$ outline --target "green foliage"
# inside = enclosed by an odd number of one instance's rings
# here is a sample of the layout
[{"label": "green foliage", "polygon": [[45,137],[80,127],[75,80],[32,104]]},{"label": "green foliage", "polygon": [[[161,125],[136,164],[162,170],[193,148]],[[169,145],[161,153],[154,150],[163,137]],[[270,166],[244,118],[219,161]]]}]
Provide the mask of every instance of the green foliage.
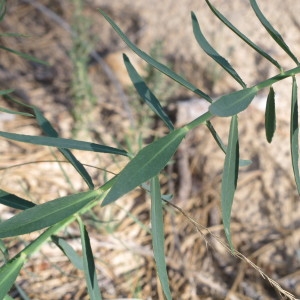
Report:
[{"label": "green foliage", "polygon": [[39,145],[49,146],[58,147],[56,148],[76,149],[85,151],[89,151],[107,153],[115,154],[119,155],[128,156],[127,152],[124,150],[111,147],[88,142],[81,141],[77,141],[72,139],[67,139],[56,137],[51,137],[35,136],[19,134],[9,133],[0,131],[0,136],[13,140],[28,143]]},{"label": "green foliage", "polygon": [[84,270],[82,257],[77,254],[77,253],[65,240],[54,235],[51,238],[54,243],[58,246],[69,259],[74,266],[78,269],[80,270]]},{"label": "green foliage", "polygon": [[[266,19],[254,0],[249,1],[255,13],[267,31],[297,65],[294,69],[284,71],[277,61],[271,57],[237,29],[207,0],[206,2],[214,14],[242,40],[279,69],[279,74],[250,87],[246,85],[234,69],[225,58],[221,57],[205,38],[195,14],[191,15],[195,37],[202,49],[233,77],[241,85],[241,89],[222,96],[213,102],[211,97],[166,66],[144,52],[134,45],[112,19],[104,11],[100,12],[116,32],[135,53],[157,70],[209,102],[209,110],[185,126],[175,129],[159,100],[135,69],[125,54],[124,61],[133,84],[139,95],[158,117],[164,122],[168,129],[165,136],[154,141],[142,148],[128,163],[119,174],[96,190],[89,174],[69,149],[78,149],[86,151],[108,153],[115,155],[130,156],[125,150],[86,142],[60,138],[50,123],[36,107],[30,106],[34,113],[25,116],[34,117],[46,136],[33,136],[4,132],[0,132],[0,136],[21,142],[57,147],[87,183],[90,190],[59,198],[37,206],[26,200],[2,190],[0,192],[0,203],[23,210],[10,219],[0,223],[0,238],[10,237],[45,229],[38,237],[0,268],[0,299],[5,298],[24,264],[34,252],[51,237],[55,243],[78,269],[84,269],[90,299],[101,299],[101,294],[98,286],[97,277],[89,236],[81,216],[102,201],[102,206],[111,204],[138,186],[150,191],[151,199],[151,215],[153,248],[158,274],[166,299],[172,298],[168,280],[164,251],[163,210],[162,200],[171,200],[166,196],[161,196],[159,174],[169,162],[188,132],[201,125],[206,126],[225,155],[221,192],[221,201],[224,229],[230,248],[234,252],[230,228],[231,211],[238,182],[238,168],[251,162],[239,158],[239,145],[238,114],[249,106],[259,90],[270,87],[265,116],[267,141],[271,142],[276,127],[275,112],[275,94],[273,87],[274,83],[289,77],[293,78],[290,135],[293,171],[298,190],[300,193],[299,158],[298,136],[299,131],[296,75],[300,73],[300,67],[297,59],[286,44],[281,36]],[[79,224],[83,255],[79,256],[66,242],[53,236],[76,219]],[[223,143],[210,121],[213,116],[222,117],[231,117],[231,121],[227,146]],[[87,60],[79,61],[78,59],[82,53],[86,56],[88,50],[77,48],[73,55],[74,62],[79,63],[78,75],[85,66]],[[89,93],[89,86],[78,77],[74,82],[82,86],[83,96]],[[5,1],[0,1],[0,21],[5,13]],[[28,59],[34,59],[13,50],[0,47]],[[15,114],[19,112],[0,108],[7,113]],[[0,94],[9,94],[12,90],[2,90]],[[87,27],[77,28],[83,34]],[[77,34],[75,38],[80,39],[82,34]],[[77,5],[81,10],[81,1]]]},{"label": "green foliage", "polygon": [[173,126],[172,122],[168,116],[164,111],[159,101],[146,84],[141,76],[140,76],[131,63],[128,57],[124,54],[123,56],[124,62],[131,80],[134,86],[142,99],[145,101],[155,114],[161,118],[169,129],[170,131],[174,130],[174,126]]},{"label": "green foliage", "polygon": [[171,132],[171,133],[160,139],[150,144],[141,150],[126,166],[118,175],[114,184],[110,190],[102,205],[110,204],[136,187],[150,179],[161,171],[171,159],[187,132],[186,128],[181,128]]},{"label": "green foliage", "polygon": [[88,191],[77,194],[56,199],[45,203],[40,205],[36,205],[23,211],[12,218],[5,221],[0,224],[0,238],[25,234],[45,228],[57,223],[69,217],[76,213],[81,209],[92,202],[96,198],[100,191]]},{"label": "green foliage", "polygon": [[151,194],[151,213],[152,235],[152,240],[154,256],[156,263],[158,275],[161,281],[162,287],[167,300],[171,300],[172,298],[168,280],[168,276],[164,252],[164,236],[163,215],[161,195],[160,189],[160,185],[158,175],[151,178],[150,188]]},{"label": "green foliage", "polygon": [[0,190],[0,203],[7,206],[17,209],[22,210],[30,208],[34,206],[35,206],[35,204],[29,201],[23,199],[17,196],[6,192],[2,190]]},{"label": "green foliage", "polygon": [[244,89],[246,85],[240,77],[226,59],[221,56],[220,55],[209,43],[205,38],[201,30],[197,19],[195,14],[192,11],[191,15],[194,34],[197,41],[201,48],[213,59],[225,69]]},{"label": "green foliage", "polygon": [[211,102],[211,98],[206,94],[191,83],[186,80],[182,77],[174,72],[168,67],[167,66],[162,64],[138,48],[135,44],[131,42],[128,38],[122,31],[114,22],[104,11],[100,10],[99,9],[100,12],[106,19],[127,45],[130,49],[131,49],[139,56],[149,64],[155,68],[183,86],[188,89],[192,91],[199,96],[205,99],[209,102]]},{"label": "green foliage", "polygon": [[1,0],[0,3],[0,21],[2,21],[5,15],[6,11],[6,0]]},{"label": "green foliage", "polygon": [[48,63],[42,60],[36,58],[28,54],[23,53],[6,47],[0,45],[0,49],[2,49],[6,51],[10,52],[19,56],[27,60],[35,62],[41,64],[48,65]]},{"label": "green foliage", "polygon": [[212,104],[209,109],[212,114],[215,115],[223,117],[228,117],[237,114],[242,111],[246,109],[250,104],[256,95],[258,90],[256,86],[252,87],[243,89],[230,94],[225,95],[221,97],[213,103]]},{"label": "green foliage", "polygon": [[257,45],[235,27],[227,18],[223,15],[207,0],[205,0],[209,7],[219,20],[231,30],[246,43],[262,56],[268,60],[273,64],[280,70],[282,70],[282,68],[279,63]]},{"label": "green foliage", "polygon": [[282,37],[274,28],[260,10],[256,2],[256,0],[250,0],[251,5],[256,15],[269,34],[284,51],[292,58],[297,65],[299,65],[299,61],[291,51],[288,46],[284,41]]},{"label": "green foliage", "polygon": [[90,242],[89,236],[85,226],[82,222],[80,218],[78,218],[78,221],[80,229],[81,239],[83,254],[83,266],[86,280],[89,294],[91,300],[101,300],[102,298],[98,285],[97,277],[96,272],[93,255]]},{"label": "green foliage", "polygon": [[239,158],[239,151],[238,128],[238,118],[235,114],[231,119],[230,129],[229,133],[228,144],[226,151],[226,154],[222,179],[221,202],[222,210],[222,216],[224,225],[225,233],[231,249],[232,249],[233,251],[234,247],[231,240],[230,225],[231,210],[234,196],[237,185],[238,174]]},{"label": "green foliage", "polygon": [[0,299],[3,299],[8,291],[10,290],[16,279],[25,262],[25,255],[20,255],[14,259],[9,261],[5,263],[5,265],[0,268],[0,288],[1,286],[0,293]]},{"label": "green foliage", "polygon": [[272,139],[276,129],[276,120],[275,101],[275,93],[273,87],[270,87],[270,90],[267,98],[265,114],[265,122],[266,138],[269,143],[271,143]]},{"label": "green foliage", "polygon": [[298,192],[300,195],[300,184],[299,163],[299,130],[298,109],[298,89],[296,79],[294,75],[293,77],[292,95],[291,110],[291,114],[290,119],[291,117],[290,128],[290,137],[291,149],[292,163],[295,179],[295,180],[297,186]]}]

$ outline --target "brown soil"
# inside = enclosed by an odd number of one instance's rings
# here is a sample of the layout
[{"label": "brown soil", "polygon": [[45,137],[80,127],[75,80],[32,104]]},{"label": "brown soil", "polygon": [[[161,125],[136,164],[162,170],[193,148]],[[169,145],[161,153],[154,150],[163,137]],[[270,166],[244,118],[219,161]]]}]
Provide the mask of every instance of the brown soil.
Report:
[{"label": "brown soil", "polygon": [[[2,32],[15,32],[31,35],[26,38],[1,38],[1,45],[34,55],[49,62],[50,67],[34,64],[2,50],[0,60],[0,77],[2,89],[15,88],[14,96],[23,101],[38,106],[55,126],[61,136],[70,138],[74,127],[79,128],[76,138],[117,147],[128,139],[135,152],[138,133],[147,138],[155,133],[162,134],[164,130],[159,122],[139,120],[140,113],[145,118],[144,109],[138,104],[136,96],[128,87],[128,81],[121,59],[122,52],[126,52],[139,68],[148,74],[144,64],[136,59],[97,11],[99,7],[106,11],[135,43],[147,52],[158,50],[161,41],[162,49],[157,57],[215,98],[239,87],[202,52],[193,37],[189,11],[194,11],[208,39],[233,65],[249,86],[278,73],[275,69],[251,50],[215,19],[203,1],[184,0],[176,5],[172,0],[157,1],[101,0],[86,1],[84,13],[93,23],[88,35],[96,39],[92,52],[100,57],[100,64],[91,56],[88,68],[96,104],[82,111],[82,121],[76,124],[70,110],[76,105],[71,82],[74,70],[70,56],[72,40],[69,28],[74,12],[72,1],[38,1],[21,0],[8,2],[6,19],[0,24]],[[193,131],[182,144],[171,165],[167,167],[161,179],[165,193],[174,193],[174,203],[184,211],[185,215],[172,206],[166,206],[165,215],[166,255],[173,299],[281,299],[277,289],[252,265],[228,253],[225,247],[220,211],[220,186],[224,156],[206,128],[202,126]],[[239,119],[241,157],[254,161],[251,165],[241,169],[232,215],[232,237],[236,249],[249,259],[278,284],[296,297],[300,297],[299,219],[300,215],[299,198],[294,184],[289,148],[289,122],[290,80],[275,85],[278,116],[276,135],[271,145],[266,142],[264,130],[264,114],[259,107],[265,102],[265,92]],[[137,190],[105,209],[98,207],[84,217],[90,233],[100,287],[105,299],[163,299],[162,291],[157,279],[149,231],[149,198],[143,191]],[[85,184],[71,167],[64,163],[60,165],[54,161],[62,159],[55,150],[0,139],[1,162],[0,188],[35,202],[40,203],[87,189]],[[49,243],[29,260],[17,280],[18,285],[27,293],[30,299],[88,299],[83,273],[75,269],[57,247]],[[293,62],[269,37],[256,19],[248,1],[214,1],[215,5],[241,30],[281,63],[284,68],[293,68]],[[273,25],[277,28],[296,55],[300,56],[299,44],[300,38],[298,15],[300,2],[273,0],[270,4],[263,0],[258,3]],[[194,95],[169,81],[161,86],[154,84],[158,74],[152,75],[152,83],[178,126],[189,121],[190,116],[202,114],[205,106],[199,99],[190,100]],[[28,134],[41,134],[33,118],[11,117],[0,113],[0,130]],[[81,162],[117,173],[127,161],[114,159],[109,155],[96,155],[73,151]],[[60,234],[80,253],[81,249],[78,226],[74,224]],[[27,242],[36,238],[36,233],[17,239],[5,239],[12,255],[21,250]],[[212,122],[225,142],[228,135],[229,120],[215,117]],[[103,171],[88,166],[96,186],[103,184],[105,176]],[[17,212],[0,205],[1,219],[7,219]],[[14,287],[10,294],[15,299],[23,299]],[[1,99],[1,106],[11,107],[10,102]],[[5,169],[10,166],[30,162],[18,167]],[[61,169],[70,177],[71,185]],[[61,18],[57,22],[52,13]]]}]

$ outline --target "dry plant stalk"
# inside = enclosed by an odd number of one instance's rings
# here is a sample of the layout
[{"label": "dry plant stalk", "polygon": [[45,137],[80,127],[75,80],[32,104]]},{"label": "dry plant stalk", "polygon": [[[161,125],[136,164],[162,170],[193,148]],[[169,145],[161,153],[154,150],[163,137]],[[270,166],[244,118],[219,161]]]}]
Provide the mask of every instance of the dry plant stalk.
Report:
[{"label": "dry plant stalk", "polygon": [[[231,249],[220,237],[213,233],[206,227],[200,224],[186,213],[185,211],[178,206],[168,201],[164,201],[168,205],[172,206],[184,216],[190,224],[192,224],[199,233],[203,238],[205,242],[207,247],[215,250],[213,245],[211,243],[207,238],[207,236],[211,237],[211,238],[219,243],[226,251],[228,253],[238,258],[242,261],[249,265],[259,273],[263,279],[267,280],[278,292],[281,295],[287,299],[292,300],[298,300],[295,296],[282,288],[279,283],[278,283],[263,272],[263,270],[254,263],[248,258],[238,251],[236,250],[232,251]],[[231,293],[229,293],[225,299],[229,299]]]}]

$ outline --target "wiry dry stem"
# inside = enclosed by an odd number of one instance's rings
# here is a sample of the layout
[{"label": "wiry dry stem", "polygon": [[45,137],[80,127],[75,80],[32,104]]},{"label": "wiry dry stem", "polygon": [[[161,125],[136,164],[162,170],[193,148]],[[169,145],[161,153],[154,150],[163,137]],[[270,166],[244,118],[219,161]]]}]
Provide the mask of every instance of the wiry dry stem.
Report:
[{"label": "wiry dry stem", "polygon": [[267,280],[278,292],[280,295],[286,299],[297,300],[295,296],[281,287],[279,283],[278,283],[263,272],[261,268],[259,267],[249,259],[237,250],[232,251],[228,245],[218,236],[210,231],[209,228],[204,227],[192,218],[188,216],[186,212],[176,205],[170,202],[164,201],[169,205],[177,209],[195,228],[202,236],[206,244],[206,247],[214,248],[213,246],[207,237],[208,236],[216,241],[223,246],[226,251],[232,255],[238,258],[249,265],[259,273],[263,279]]}]

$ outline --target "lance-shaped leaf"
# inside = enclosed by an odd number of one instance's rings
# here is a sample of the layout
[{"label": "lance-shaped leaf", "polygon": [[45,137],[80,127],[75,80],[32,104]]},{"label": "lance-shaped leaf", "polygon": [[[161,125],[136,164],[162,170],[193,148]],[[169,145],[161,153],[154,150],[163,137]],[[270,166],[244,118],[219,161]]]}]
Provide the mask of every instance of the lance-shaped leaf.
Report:
[{"label": "lance-shaped leaf", "polygon": [[[206,125],[208,129],[209,129],[213,137],[220,148],[224,153],[225,154],[226,154],[227,148],[224,144],[220,137],[212,125],[210,121],[207,121]],[[248,166],[253,162],[250,160],[239,159],[239,165],[240,167],[244,167]]]},{"label": "lance-shaped leaf", "polygon": [[1,189],[0,190],[0,203],[7,206],[17,209],[24,210],[32,207],[36,205],[35,204],[31,202],[21,198],[13,194],[11,194]]},{"label": "lance-shaped leaf", "polygon": [[251,5],[255,13],[259,20],[265,28],[270,35],[283,50],[292,58],[297,65],[299,65],[299,62],[295,55],[292,53],[288,46],[284,41],[282,37],[279,33],[279,32],[274,29],[274,28],[266,18],[259,8],[256,1],[254,0],[250,0]]},{"label": "lance-shaped leaf", "polygon": [[246,85],[241,78],[226,59],[219,54],[209,43],[204,36],[200,28],[200,26],[197,19],[195,14],[192,11],[191,15],[194,35],[197,41],[200,46],[206,53],[208,55],[213,59],[225,70],[245,89]]},{"label": "lance-shaped leaf", "polygon": [[29,113],[15,111],[13,110],[1,107],[0,108],[0,112],[2,112],[12,114],[25,116],[29,117],[33,117],[33,115]]},{"label": "lance-shaped leaf", "polygon": [[2,267],[0,269],[0,299],[4,299],[4,298],[7,293],[11,288],[15,281],[21,269],[24,264],[26,259],[26,255],[20,255],[7,263]]},{"label": "lance-shaped leaf", "polygon": [[30,208],[23,211],[11,218],[1,223],[0,224],[0,238],[10,237],[28,233],[48,227],[59,222],[76,213],[81,209],[92,201],[101,194],[100,190],[93,190],[56,199]]},{"label": "lance-shaped leaf", "polygon": [[49,63],[46,62],[42,60],[35,58],[35,57],[28,54],[24,53],[8,48],[4,46],[0,46],[0,49],[2,49],[17,55],[29,61],[30,61],[41,64],[48,66],[49,66]]},{"label": "lance-shaped leaf", "polygon": [[[14,98],[10,96],[6,98],[13,102],[28,108],[32,109],[34,113],[34,115],[39,125],[42,129],[45,134],[52,137],[58,137],[58,134],[51,124],[44,116],[40,110],[36,107],[32,105],[24,104],[26,103],[21,102]],[[87,184],[91,190],[95,187],[90,176],[84,167],[68,149],[61,148],[57,148],[64,156],[73,166],[76,170],[81,176]],[[31,114],[28,115],[32,116]]]},{"label": "lance-shaped leaf", "polygon": [[6,11],[6,0],[1,0],[0,3],[0,22],[2,21],[5,15]]},{"label": "lance-shaped leaf", "polygon": [[83,257],[83,264],[86,281],[88,289],[88,292],[91,300],[100,300],[102,299],[98,284],[96,271],[94,261],[92,250],[88,233],[84,225],[81,220],[81,219],[78,218],[80,229]]},{"label": "lance-shaped leaf", "polygon": [[207,100],[209,102],[213,101],[212,100],[209,96],[179,75],[174,72],[166,66],[160,63],[147,54],[141,50],[128,39],[128,38],[116,24],[105,12],[99,9],[99,11],[110,24],[116,32],[123,40],[131,50],[135,52],[135,53],[149,64],[174,80],[188,89],[192,91],[196,94]]},{"label": "lance-shaped leaf", "polygon": [[[9,274],[10,264],[16,266],[22,264],[25,260],[39,249],[49,238],[75,220],[77,216],[75,214],[60,221],[55,223],[55,224],[47,229],[42,233],[34,240],[31,242],[20,252],[13,258],[3,266],[0,269],[0,286],[11,285],[13,284],[15,279]],[[106,182],[102,187],[103,191],[110,186],[110,182]],[[89,209],[98,202],[94,202],[96,203],[92,203],[91,202],[92,206],[84,207],[85,211]],[[18,271],[16,271],[21,269],[16,268],[15,272],[13,272],[14,276],[17,276]],[[94,193],[94,191],[89,191],[89,193]],[[8,276],[2,276],[2,274],[6,274]],[[105,195],[103,194],[100,196],[102,197]]]},{"label": "lance-shaped leaf", "polygon": [[[35,252],[52,236],[60,230],[65,227],[72,222],[73,222],[77,215],[72,215],[58,222],[55,221],[55,224],[47,229],[42,233],[33,241],[26,246],[18,255],[10,260],[10,261],[0,268],[0,300],[3,293],[12,286],[25,260]],[[106,183],[99,189],[100,193],[100,198],[104,196],[103,192],[110,188],[113,179]],[[97,193],[94,191],[89,191],[88,194]],[[89,206],[84,208],[85,210],[92,208]],[[93,207],[97,203],[91,203]],[[76,197],[73,199],[76,203]],[[82,196],[83,194],[79,195]],[[6,222],[3,223],[7,224]]]},{"label": "lance-shaped leaf", "polygon": [[230,128],[227,150],[226,154],[222,179],[221,197],[222,215],[223,221],[226,237],[232,250],[234,249],[232,244],[230,226],[231,212],[233,200],[237,184],[238,174],[239,151],[238,132],[238,120],[237,115],[233,116],[231,121]]},{"label": "lance-shaped leaf", "polygon": [[210,105],[209,110],[213,115],[224,117],[232,116],[246,109],[250,104],[256,95],[258,90],[258,89],[255,85],[254,87],[248,88],[231,93],[223,96],[218,99]]},{"label": "lance-shaped leaf", "polygon": [[275,101],[275,93],[273,87],[270,87],[270,90],[267,98],[265,114],[265,127],[266,137],[268,142],[271,143],[273,137],[276,129],[276,120]]},{"label": "lance-shaped leaf", "polygon": [[216,16],[230,29],[246,43],[257,52],[267,59],[279,69],[282,70],[282,68],[279,63],[253,42],[241,32],[222,14],[211,4],[209,0],[205,0],[209,7]]},{"label": "lance-shaped leaf", "polygon": [[151,216],[152,238],[152,243],[153,247],[154,257],[156,264],[157,271],[166,299],[171,300],[172,298],[170,289],[165,258],[164,249],[164,235],[163,214],[163,210],[161,197],[160,186],[158,176],[154,176],[151,180],[150,184],[151,202]]},{"label": "lance-shaped leaf", "polygon": [[8,89],[6,90],[1,90],[0,92],[0,96],[8,95],[9,94],[15,91],[13,90],[15,89]]},{"label": "lance-shaped leaf", "polygon": [[[91,190],[94,188],[94,185],[91,178],[89,174],[84,167],[68,149],[58,148],[59,150],[64,156],[73,166],[81,176],[87,184]],[[33,109],[38,123],[41,127],[44,133],[49,136],[57,138],[58,134],[49,121],[47,120],[39,109],[35,107],[32,107]]]},{"label": "lance-shaped leaf", "polygon": [[21,298],[21,299],[26,300],[30,300],[30,299],[27,294],[24,290],[19,284],[15,282],[15,284],[14,285],[18,293]]},{"label": "lance-shaped leaf", "polygon": [[3,241],[3,240],[0,239],[0,251],[2,254],[4,259],[4,263],[5,262],[9,260],[9,255],[8,250],[6,246]]},{"label": "lance-shaped leaf", "polygon": [[161,138],[142,149],[125,167],[116,178],[115,182],[101,205],[103,206],[113,202],[136,187],[148,180],[160,172],[164,168],[175,152],[188,131],[186,128],[181,128],[173,131],[165,137]]},{"label": "lance-shaped leaf", "polygon": [[292,97],[291,111],[290,130],[290,142],[292,163],[295,180],[298,191],[299,195],[300,193],[300,184],[299,163],[299,130],[298,109],[298,90],[297,83],[295,77],[296,76],[293,76]]},{"label": "lance-shaped leaf", "polygon": [[38,145],[49,146],[60,148],[74,149],[86,151],[98,152],[115,154],[119,155],[128,156],[128,154],[126,151],[119,149],[103,145],[101,145],[89,142],[80,141],[55,137],[34,136],[19,134],[11,133],[0,131],[0,136],[9,139],[21,142],[29,143]]},{"label": "lance-shaped leaf", "polygon": [[51,238],[54,243],[59,247],[68,258],[75,267],[80,270],[83,270],[83,259],[72,247],[72,246],[63,239],[56,236],[52,236]]},{"label": "lance-shaped leaf", "polygon": [[160,117],[170,130],[170,131],[174,130],[174,127],[171,120],[170,119],[163,109],[159,101],[146,84],[141,76],[140,76],[131,63],[128,57],[124,54],[123,55],[123,59],[129,75],[134,86],[137,91],[142,99],[143,99],[156,115]]}]

